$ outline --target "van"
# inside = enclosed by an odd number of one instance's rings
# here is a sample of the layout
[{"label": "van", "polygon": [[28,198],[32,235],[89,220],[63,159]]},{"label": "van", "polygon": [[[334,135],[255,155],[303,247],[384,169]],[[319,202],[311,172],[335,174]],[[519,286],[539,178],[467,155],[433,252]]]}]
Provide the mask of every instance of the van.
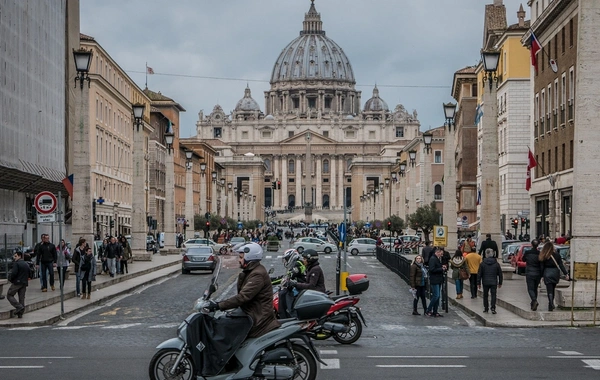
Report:
[{"label": "van", "polygon": [[159,234],[158,232],[158,240],[159,248],[164,248],[165,244],[165,236],[164,232],[160,232]]}]

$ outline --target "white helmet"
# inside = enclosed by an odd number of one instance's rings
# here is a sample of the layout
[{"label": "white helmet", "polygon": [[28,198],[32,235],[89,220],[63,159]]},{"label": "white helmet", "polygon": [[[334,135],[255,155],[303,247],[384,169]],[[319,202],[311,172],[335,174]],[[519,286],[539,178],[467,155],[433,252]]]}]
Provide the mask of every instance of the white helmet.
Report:
[{"label": "white helmet", "polygon": [[252,242],[244,244],[237,249],[237,253],[240,254],[240,253],[244,254],[244,260],[247,262],[254,261],[258,261],[262,260],[263,256],[263,249],[259,244]]},{"label": "white helmet", "polygon": [[300,254],[294,249],[289,249],[284,252],[282,260],[285,267],[289,270],[291,270],[300,257]]}]

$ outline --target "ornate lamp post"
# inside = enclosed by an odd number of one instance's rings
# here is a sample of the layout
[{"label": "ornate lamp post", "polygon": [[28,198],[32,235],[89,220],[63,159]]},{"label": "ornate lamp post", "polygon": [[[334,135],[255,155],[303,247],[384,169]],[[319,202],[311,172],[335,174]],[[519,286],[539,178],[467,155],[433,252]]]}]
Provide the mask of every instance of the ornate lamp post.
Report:
[{"label": "ornate lamp post", "polygon": [[164,248],[166,251],[175,250],[175,223],[174,180],[174,160],[173,149],[174,135],[171,122],[169,125],[165,134],[164,133],[165,144],[167,149],[166,164],[165,193],[164,227],[165,241]]},{"label": "ornate lamp post", "polygon": [[432,183],[431,166],[429,155],[431,151],[431,146],[433,138],[433,134],[428,132],[422,134],[424,146],[423,152],[424,154],[423,161],[424,165],[423,170],[423,176],[422,191],[423,197],[422,195],[423,204],[425,205],[430,203],[432,199],[430,189]]},{"label": "ornate lamp post", "polygon": [[185,149],[186,165],[186,178],[185,201],[185,218],[186,220],[184,224],[184,234],[186,233],[187,229],[186,225],[191,222],[193,225],[194,216],[193,193],[193,162],[192,160],[194,153],[191,149]]},{"label": "ornate lamp post", "polygon": [[413,168],[415,166],[416,160],[416,153],[418,153],[414,150],[412,150],[408,152],[409,154],[410,164]]},{"label": "ornate lamp post", "polygon": [[452,248],[458,240],[457,233],[457,225],[456,221],[457,215],[456,190],[456,172],[455,149],[455,123],[456,103],[447,103],[443,105],[445,120],[445,128],[446,126],[445,143],[444,179],[443,186],[443,200],[444,204],[443,211],[443,224],[448,227],[448,242]]},{"label": "ornate lamp post", "polygon": [[[131,248],[134,259],[140,259],[151,260],[153,255],[146,252],[146,219],[147,211],[146,204],[145,187],[146,171],[144,146],[145,136],[143,132],[143,119],[145,107],[144,104],[137,103],[132,105],[132,110],[134,123],[133,144],[132,151],[133,151],[132,204],[132,210],[131,215],[132,227],[131,236],[132,234]],[[142,126],[142,131],[140,134],[140,126]]]}]

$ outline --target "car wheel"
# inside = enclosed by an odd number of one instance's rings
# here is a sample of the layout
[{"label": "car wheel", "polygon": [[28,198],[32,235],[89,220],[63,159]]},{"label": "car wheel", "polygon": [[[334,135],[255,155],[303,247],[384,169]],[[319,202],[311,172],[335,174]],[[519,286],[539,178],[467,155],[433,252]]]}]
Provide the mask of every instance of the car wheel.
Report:
[{"label": "car wheel", "polygon": [[355,256],[358,255],[359,251],[355,248],[351,250],[351,254]]},{"label": "car wheel", "polygon": [[299,247],[295,249],[297,250],[297,252],[301,254],[304,250],[304,249],[303,247]]},{"label": "car wheel", "polygon": [[182,274],[189,274],[190,272],[191,271],[182,268]]},{"label": "car wheel", "polygon": [[326,254],[330,254],[332,251],[333,250],[329,247],[326,247],[324,250],[324,251]]},{"label": "car wheel", "polygon": [[227,252],[227,248],[225,247],[221,247],[219,251],[219,252],[221,255],[225,255]]}]

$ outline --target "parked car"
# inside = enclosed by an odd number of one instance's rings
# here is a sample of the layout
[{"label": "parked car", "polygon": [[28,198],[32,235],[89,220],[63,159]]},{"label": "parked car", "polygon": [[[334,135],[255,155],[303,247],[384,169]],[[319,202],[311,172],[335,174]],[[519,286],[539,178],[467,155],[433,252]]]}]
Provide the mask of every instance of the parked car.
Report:
[{"label": "parked car", "polygon": [[517,250],[520,246],[526,244],[530,244],[527,242],[515,242],[517,243],[512,243],[505,246],[503,247],[501,255],[503,264],[504,263],[510,263],[512,257]]},{"label": "parked car", "polygon": [[569,274],[570,272],[571,259],[570,252],[570,245],[556,245],[555,243],[555,249],[557,250],[563,261],[563,263]]},{"label": "parked car", "polygon": [[511,266],[515,269],[515,273],[520,274],[525,274],[526,263],[522,259],[524,251],[529,249],[533,246],[529,243],[526,243],[519,246],[514,253],[510,260]]},{"label": "parked car", "polygon": [[331,253],[332,251],[337,250],[337,247],[333,244],[317,238],[311,237],[303,237],[294,242],[292,248],[296,249],[300,254],[306,249],[313,249],[318,252],[323,252],[327,254]]},{"label": "parked car", "polygon": [[189,274],[193,270],[209,270],[213,273],[218,263],[218,257],[215,255],[212,246],[202,246],[187,248],[182,252],[182,274]]},{"label": "parked car", "polygon": [[224,244],[215,243],[213,240],[204,238],[193,238],[188,240],[184,242],[181,248],[183,249],[202,246],[210,246],[213,248],[214,252],[218,252],[220,254],[227,254],[227,245],[223,243]]},{"label": "parked car", "polygon": [[361,253],[367,253],[375,255],[376,250],[376,240],[369,238],[360,238],[356,239],[353,239],[348,246],[348,249],[352,255],[357,255]]}]

